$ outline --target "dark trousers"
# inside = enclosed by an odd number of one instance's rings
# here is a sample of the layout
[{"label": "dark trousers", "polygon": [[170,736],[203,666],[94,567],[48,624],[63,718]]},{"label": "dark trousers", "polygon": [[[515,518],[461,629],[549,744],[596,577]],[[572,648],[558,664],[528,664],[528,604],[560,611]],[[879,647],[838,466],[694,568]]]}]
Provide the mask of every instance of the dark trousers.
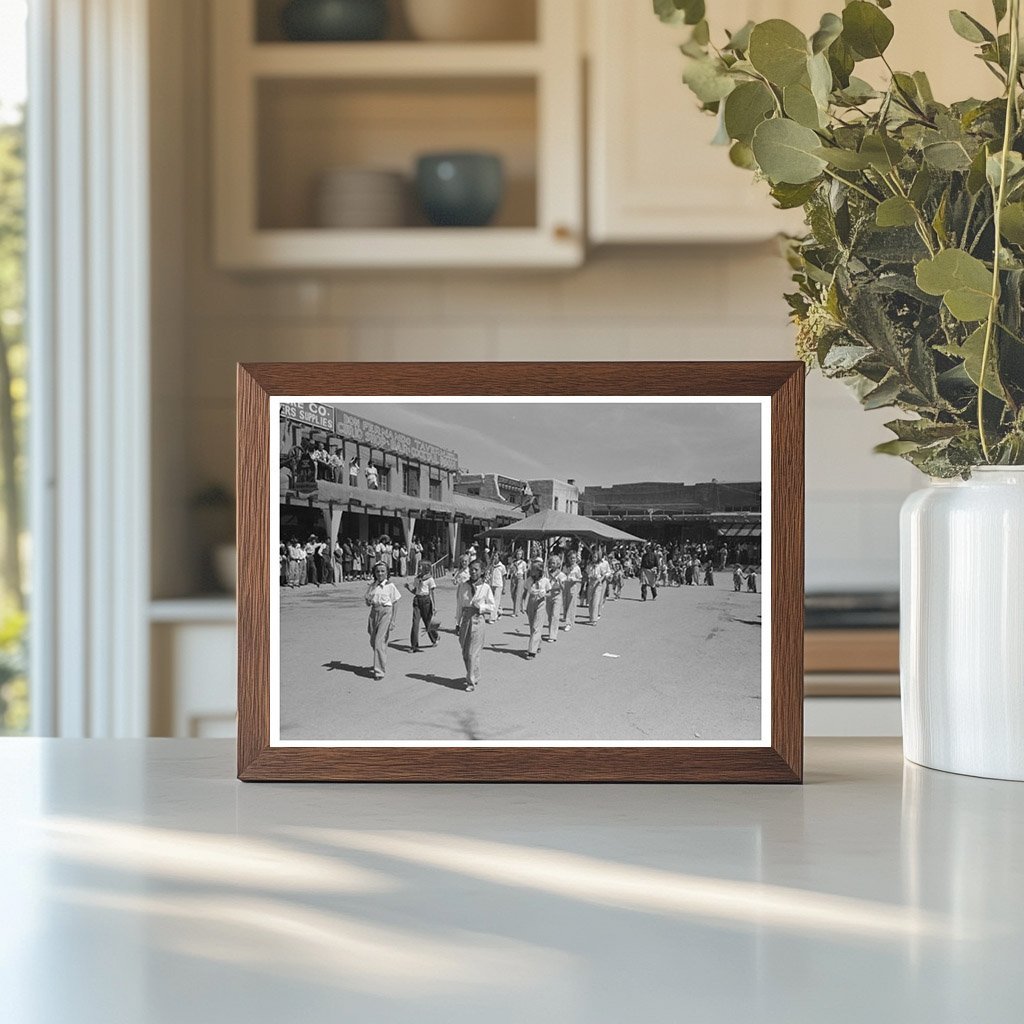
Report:
[{"label": "dark trousers", "polygon": [[413,614],[410,641],[411,648],[415,650],[419,649],[419,644],[421,621],[429,638],[433,644],[437,643],[438,633],[431,623],[433,612],[433,602],[429,596],[415,596],[413,600]]},{"label": "dark trousers", "polygon": [[307,581],[319,585],[320,580],[315,558],[311,555],[307,555]]}]

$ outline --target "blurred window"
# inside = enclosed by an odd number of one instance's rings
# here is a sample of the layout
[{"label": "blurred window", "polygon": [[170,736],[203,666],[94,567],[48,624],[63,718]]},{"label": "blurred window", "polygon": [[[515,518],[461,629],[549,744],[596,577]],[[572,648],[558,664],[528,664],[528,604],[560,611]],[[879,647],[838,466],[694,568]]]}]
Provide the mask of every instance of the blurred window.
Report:
[{"label": "blurred window", "polygon": [[26,522],[25,452],[27,405],[27,353],[25,335],[25,117],[27,97],[26,54],[27,0],[0,0],[0,735],[25,733],[31,724],[27,670],[27,562],[29,550]]}]

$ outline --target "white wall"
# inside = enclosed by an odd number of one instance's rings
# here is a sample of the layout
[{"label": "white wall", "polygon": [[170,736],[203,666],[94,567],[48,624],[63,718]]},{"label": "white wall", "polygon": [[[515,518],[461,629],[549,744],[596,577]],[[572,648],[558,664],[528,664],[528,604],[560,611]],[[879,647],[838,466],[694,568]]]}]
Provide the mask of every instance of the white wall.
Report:
[{"label": "white wall", "polygon": [[[180,432],[161,419],[165,435],[155,438],[156,461],[176,478],[182,465],[187,478],[174,488],[183,504],[156,509],[157,544],[165,517],[169,536],[186,511],[187,494],[207,482],[231,482],[234,470],[234,363],[254,360],[593,359],[792,359],[792,336],[782,298],[789,272],[772,245],[644,249],[595,252],[587,265],[575,272],[513,273],[432,272],[237,276],[214,271],[209,255],[207,87],[203,2],[184,0],[185,98],[178,114],[153,129],[182,139],[180,167],[164,167],[160,176],[182,188],[186,208],[180,258],[184,273],[181,353],[162,352],[156,398],[180,412]],[[915,470],[896,460],[872,455],[870,446],[886,438],[884,413],[866,415],[842,386],[810,377],[808,384],[807,457],[808,589],[897,586],[897,511],[904,495],[918,483]],[[190,571],[173,544],[154,566],[157,595],[187,589]]]}]

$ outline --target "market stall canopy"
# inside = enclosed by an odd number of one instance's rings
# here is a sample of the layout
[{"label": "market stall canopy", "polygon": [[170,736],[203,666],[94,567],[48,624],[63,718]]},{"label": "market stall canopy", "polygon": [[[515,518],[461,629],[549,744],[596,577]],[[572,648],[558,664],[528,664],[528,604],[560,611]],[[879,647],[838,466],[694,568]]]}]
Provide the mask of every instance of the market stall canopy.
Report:
[{"label": "market stall canopy", "polygon": [[574,514],[552,510],[545,510],[512,524],[486,531],[483,535],[489,538],[515,540],[541,540],[552,537],[573,536],[595,541],[642,542],[642,539],[590,518]]}]

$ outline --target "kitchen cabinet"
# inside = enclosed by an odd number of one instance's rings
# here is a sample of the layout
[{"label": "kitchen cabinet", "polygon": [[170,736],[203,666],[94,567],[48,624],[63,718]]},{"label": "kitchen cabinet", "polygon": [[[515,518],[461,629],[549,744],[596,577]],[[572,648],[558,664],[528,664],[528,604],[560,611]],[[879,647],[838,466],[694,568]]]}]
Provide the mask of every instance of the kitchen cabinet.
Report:
[{"label": "kitchen cabinet", "polygon": [[[802,222],[799,212],[774,210],[765,184],[754,182],[750,173],[730,164],[727,148],[710,145],[716,130],[716,120],[700,112],[694,99],[681,80],[684,61],[677,46],[689,36],[689,27],[664,25],[653,15],[650,3],[615,0],[589,0],[588,112],[589,232],[593,243],[744,241],[766,239],[782,231],[798,230]],[[742,0],[717,7],[713,0],[708,4],[713,33],[720,36],[724,27],[737,28],[750,19],[785,17],[803,24],[810,21],[797,8],[821,9],[820,0]]]},{"label": "kitchen cabinet", "polygon": [[[684,63],[677,46],[688,37],[688,27],[662,25],[645,0],[588,0],[588,194],[589,235],[592,243],[751,241],[803,229],[800,211],[776,211],[767,194],[767,186],[730,163],[726,148],[709,145],[717,127],[713,118],[701,113],[681,78]],[[971,45],[954,35],[945,8],[923,0],[901,0],[886,11],[897,29],[888,56],[894,67],[928,71],[937,98],[944,101],[995,94],[998,84],[973,56]],[[786,18],[809,34],[816,29],[822,12],[844,6],[821,0],[707,0],[713,39],[751,19]],[[989,0],[969,0],[960,6],[986,23],[993,21]],[[858,75],[878,83],[888,75],[880,61],[858,64]]]},{"label": "kitchen cabinet", "polygon": [[[211,6],[213,110],[212,115],[214,249],[217,265],[229,269],[575,266],[583,259],[582,71],[578,4],[564,0],[519,0],[535,7],[533,38],[483,42],[425,42],[412,39],[400,22],[395,37],[373,42],[292,42],[280,37],[277,0],[220,0]],[[410,195],[401,226],[345,228],[321,226],[314,197],[325,175],[339,168],[399,172],[410,186],[418,154],[468,150],[495,153],[503,160],[506,183],[504,200],[493,225],[478,228],[430,227]]]}]

